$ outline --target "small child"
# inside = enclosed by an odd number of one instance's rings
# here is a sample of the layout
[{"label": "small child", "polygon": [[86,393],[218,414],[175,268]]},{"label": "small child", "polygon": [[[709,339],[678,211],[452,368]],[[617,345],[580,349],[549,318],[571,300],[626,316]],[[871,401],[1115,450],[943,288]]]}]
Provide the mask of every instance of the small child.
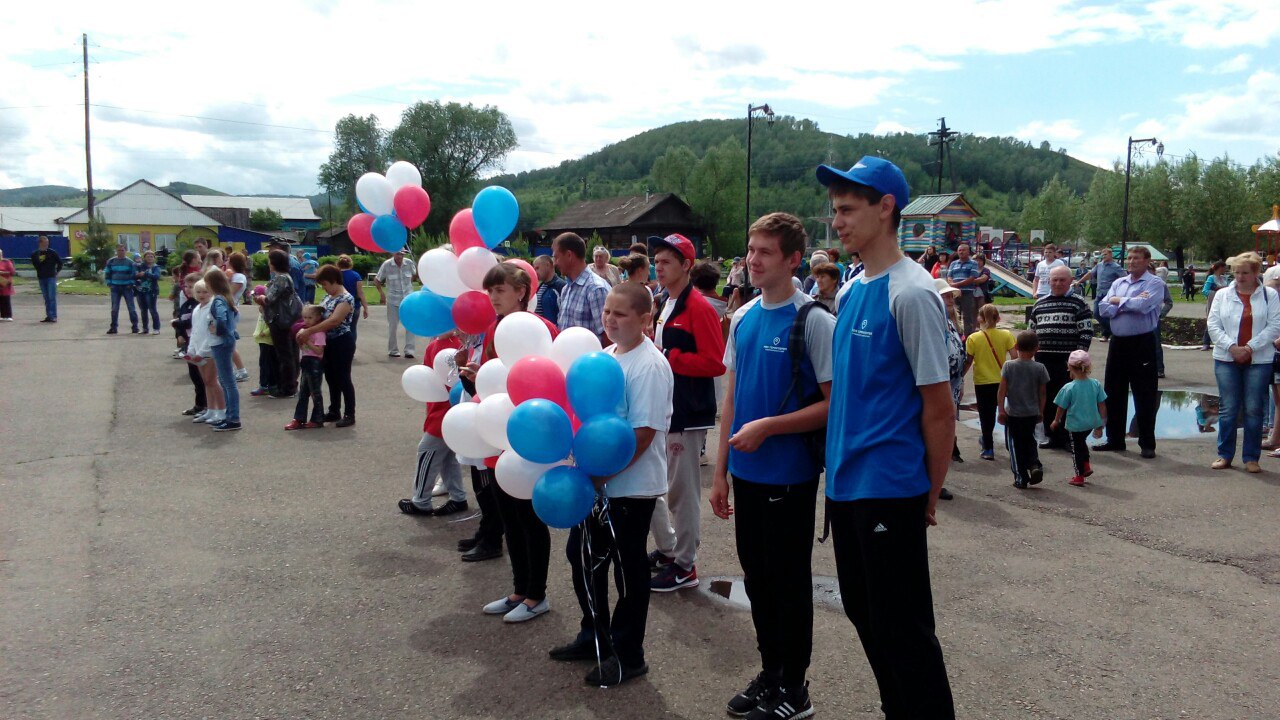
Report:
[{"label": "small child", "polygon": [[[447,401],[426,403],[426,417],[423,428],[424,432],[417,449],[417,461],[413,497],[399,500],[398,506],[402,513],[414,515],[430,515],[445,516],[468,509],[465,490],[462,484],[461,469],[457,456],[445,443],[442,436],[442,425],[444,416],[452,405]],[[457,332],[450,331],[439,336],[426,347],[423,364],[430,366],[437,354],[447,350],[457,350],[462,347]],[[433,484],[438,478],[447,490],[449,498],[440,508],[432,508]]]},{"label": "small child", "polygon": [[[185,277],[178,292],[184,299],[177,312],[177,316],[171,323],[175,330],[177,349],[174,356],[180,359],[185,358],[192,329],[192,316],[195,309],[199,304],[194,295],[194,286],[200,278],[199,273],[191,273]],[[183,415],[192,416],[204,413],[207,409],[206,402],[205,384],[198,367],[191,363],[187,363],[188,374],[195,390],[195,405],[182,413]]]},{"label": "small child", "polygon": [[[310,429],[323,427],[324,417],[324,407],[322,390],[323,378],[323,368],[322,361],[326,339],[325,332],[315,332],[308,336],[307,340],[299,345],[301,381],[293,420],[285,426],[286,430]],[[302,326],[308,328],[313,327],[325,319],[322,306],[308,305],[303,310],[301,320]],[[309,423],[307,419],[307,405],[309,398],[312,402],[312,409]]]},{"label": "small child", "polygon": [[1040,344],[1034,331],[1024,330],[1018,334],[1016,345],[1018,359],[1007,362],[1003,365],[997,400],[999,422],[1006,427],[1006,442],[1010,457],[1011,468],[1014,475],[1014,487],[1021,489],[1040,483],[1043,477],[1043,468],[1039,460],[1035,429],[1043,419],[1049,375],[1045,366],[1033,359]]},{"label": "small child", "polygon": [[[603,485],[604,502],[598,500],[589,518],[569,532],[568,551],[574,587],[582,611],[581,630],[573,641],[550,652],[551,659],[562,661],[603,659],[584,678],[589,686],[612,687],[648,672],[643,646],[650,595],[650,578],[647,539],[656,499],[667,492],[666,438],[671,419],[674,377],[668,362],[644,331],[652,325],[652,297],[644,286],[626,282],[613,287],[606,299],[603,316],[607,336],[614,344],[604,351],[616,357],[623,370],[625,381],[624,414],[636,437],[636,451],[629,466],[609,478],[593,478],[598,488]],[[610,564],[616,562],[613,575],[621,596],[611,614],[607,611]],[[585,552],[584,533],[589,536],[591,553]]]},{"label": "small child", "polygon": [[997,399],[1003,366],[1015,349],[1016,339],[1010,331],[996,327],[1000,319],[999,308],[992,304],[984,304],[978,311],[980,330],[969,335],[965,342],[968,363],[973,369],[973,380],[980,422],[982,451],[980,457],[984,460],[994,460],[993,432],[997,413]]},{"label": "small child", "polygon": [[187,362],[198,368],[205,389],[206,403],[206,411],[195,415],[193,422],[213,425],[224,420],[226,409],[224,394],[218,380],[216,368],[212,358],[212,348],[210,342],[212,340],[210,312],[213,296],[203,279],[195,282],[192,288],[197,305],[192,311],[191,320],[191,332],[185,357]]},{"label": "small child", "polygon": [[1092,475],[1087,438],[1091,430],[1095,438],[1101,438],[1107,416],[1105,402],[1107,396],[1100,383],[1090,377],[1091,359],[1086,350],[1075,350],[1070,354],[1067,364],[1072,380],[1060,390],[1053,403],[1057,406],[1055,418],[1050,427],[1055,430],[1063,424],[1070,435],[1075,474],[1068,484],[1079,487],[1085,485],[1085,478]]},{"label": "small child", "polygon": [[[278,394],[277,371],[277,359],[270,329],[265,320],[265,312],[260,308],[253,336],[259,350],[259,371],[260,379],[259,386],[250,392],[251,397],[259,397],[270,395]],[[266,287],[259,285],[252,290],[253,297],[265,297]]]}]

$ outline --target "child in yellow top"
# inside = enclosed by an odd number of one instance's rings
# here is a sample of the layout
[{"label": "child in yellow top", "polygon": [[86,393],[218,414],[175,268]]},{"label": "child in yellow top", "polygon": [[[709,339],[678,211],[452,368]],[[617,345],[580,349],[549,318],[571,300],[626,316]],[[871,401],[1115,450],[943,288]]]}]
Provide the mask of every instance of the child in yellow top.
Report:
[{"label": "child in yellow top", "polygon": [[967,356],[965,372],[971,366],[974,371],[974,383],[981,428],[981,459],[994,461],[993,436],[997,410],[997,398],[1003,365],[1006,359],[1016,359],[1016,339],[1010,331],[996,327],[1000,317],[998,306],[985,303],[978,312],[980,330],[969,335],[965,344]]}]

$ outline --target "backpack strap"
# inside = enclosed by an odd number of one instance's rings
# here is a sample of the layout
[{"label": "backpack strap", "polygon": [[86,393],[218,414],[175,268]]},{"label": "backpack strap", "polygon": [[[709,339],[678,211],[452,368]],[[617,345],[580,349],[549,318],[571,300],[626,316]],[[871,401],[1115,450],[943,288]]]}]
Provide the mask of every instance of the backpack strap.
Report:
[{"label": "backpack strap", "polygon": [[792,325],[789,338],[788,351],[791,363],[791,381],[776,413],[780,415],[792,396],[799,393],[802,373],[802,364],[806,353],[807,347],[805,342],[806,336],[807,319],[810,313],[819,308],[824,312],[831,312],[822,302],[810,301],[801,306],[798,310]]}]

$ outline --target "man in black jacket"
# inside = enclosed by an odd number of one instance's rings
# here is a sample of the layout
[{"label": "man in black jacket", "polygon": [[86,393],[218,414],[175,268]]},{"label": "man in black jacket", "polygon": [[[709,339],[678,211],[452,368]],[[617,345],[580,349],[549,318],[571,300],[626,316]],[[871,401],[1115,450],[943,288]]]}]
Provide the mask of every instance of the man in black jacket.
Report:
[{"label": "man in black jacket", "polygon": [[658,315],[654,335],[654,343],[667,357],[674,375],[673,413],[667,439],[668,494],[657,503],[650,523],[657,548],[650,556],[651,570],[657,572],[649,587],[655,592],[668,592],[697,585],[696,557],[700,536],[701,499],[700,460],[707,429],[714,425],[716,413],[714,378],[724,374],[724,340],[719,314],[690,283],[690,272],[696,260],[696,251],[691,241],[683,236],[674,234],[652,242],[658,282],[666,289],[669,296]]},{"label": "man in black jacket", "polygon": [[39,286],[44,300],[46,316],[41,322],[57,323],[57,305],[56,301],[57,285],[57,274],[63,269],[63,262],[56,252],[49,250],[49,239],[45,236],[39,236],[38,241],[38,250],[31,255],[30,260],[35,269]]}]

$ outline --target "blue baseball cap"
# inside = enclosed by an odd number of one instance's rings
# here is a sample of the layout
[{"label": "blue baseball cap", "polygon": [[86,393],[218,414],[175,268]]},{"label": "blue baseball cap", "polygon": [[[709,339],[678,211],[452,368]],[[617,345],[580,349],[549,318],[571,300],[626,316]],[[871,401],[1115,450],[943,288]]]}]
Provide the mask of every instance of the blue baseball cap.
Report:
[{"label": "blue baseball cap", "polygon": [[900,210],[906,207],[910,199],[909,187],[902,171],[891,162],[880,157],[864,156],[846,172],[827,165],[820,165],[816,171],[816,176],[821,185],[828,186],[838,179],[873,188],[877,191],[894,197],[896,207]]}]

